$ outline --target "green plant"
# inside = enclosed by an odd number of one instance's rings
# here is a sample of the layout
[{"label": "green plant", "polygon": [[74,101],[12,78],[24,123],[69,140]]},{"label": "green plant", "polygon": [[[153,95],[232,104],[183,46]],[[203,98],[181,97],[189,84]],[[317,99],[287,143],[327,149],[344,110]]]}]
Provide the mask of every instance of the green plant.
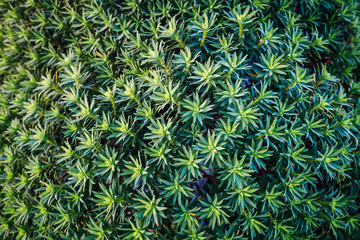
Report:
[{"label": "green plant", "polygon": [[0,239],[80,239],[87,240],[134,239],[138,240],[173,239],[199,240],[214,239],[358,239],[360,235],[360,143],[360,2],[356,0],[195,0],[152,1],[148,0],[0,0]]}]

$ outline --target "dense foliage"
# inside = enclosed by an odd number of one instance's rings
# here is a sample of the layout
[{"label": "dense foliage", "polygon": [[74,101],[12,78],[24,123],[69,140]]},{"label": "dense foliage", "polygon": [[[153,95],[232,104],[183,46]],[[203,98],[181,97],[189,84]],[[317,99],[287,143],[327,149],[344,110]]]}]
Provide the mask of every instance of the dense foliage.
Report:
[{"label": "dense foliage", "polygon": [[0,0],[0,239],[192,239],[359,239],[360,149],[359,145],[360,115],[360,45],[359,2],[355,0],[196,0],[149,1],[142,0]]}]

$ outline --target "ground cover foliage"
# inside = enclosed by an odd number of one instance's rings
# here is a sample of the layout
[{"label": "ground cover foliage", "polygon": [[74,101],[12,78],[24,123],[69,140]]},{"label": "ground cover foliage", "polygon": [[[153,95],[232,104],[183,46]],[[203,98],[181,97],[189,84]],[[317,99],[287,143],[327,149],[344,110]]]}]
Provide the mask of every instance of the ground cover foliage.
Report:
[{"label": "ground cover foliage", "polygon": [[359,65],[360,55],[359,2],[350,0],[241,0],[154,1],[136,0],[73,0],[0,0],[0,7],[0,144],[0,235],[2,239],[299,239],[359,239],[359,159],[360,100]]}]

